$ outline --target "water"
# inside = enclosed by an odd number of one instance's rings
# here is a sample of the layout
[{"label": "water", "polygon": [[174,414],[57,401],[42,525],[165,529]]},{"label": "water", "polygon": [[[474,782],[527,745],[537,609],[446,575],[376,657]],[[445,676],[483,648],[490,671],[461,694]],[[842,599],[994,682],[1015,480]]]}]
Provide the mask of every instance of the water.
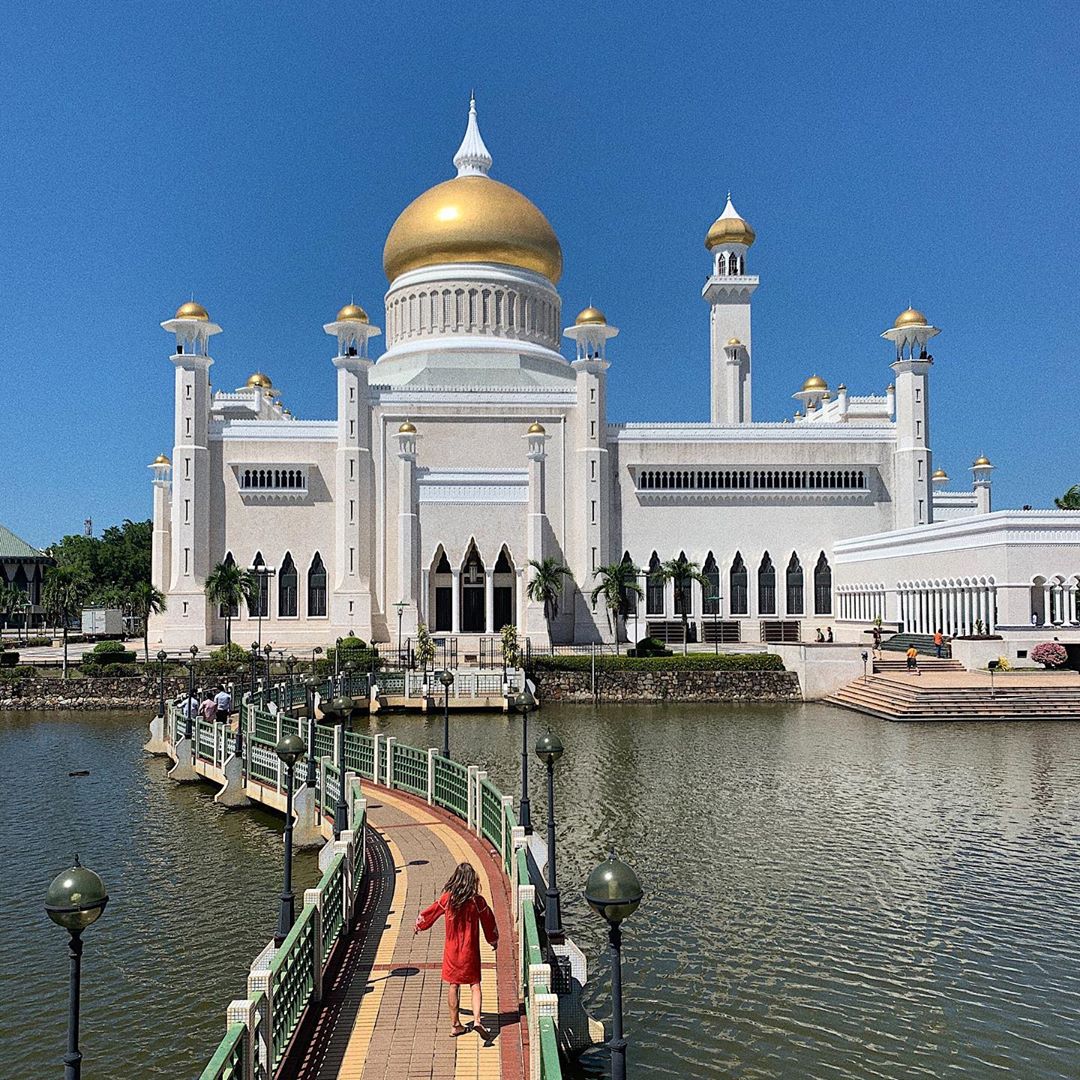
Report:
[{"label": "water", "polygon": [[[1080,1077],[1080,864],[1080,759],[1075,726],[1060,724],[892,726],[822,706],[548,708],[532,720],[533,737],[549,725],[568,747],[555,778],[566,925],[591,959],[590,1004],[596,1014],[608,1018],[605,934],[579,897],[585,876],[611,845],[640,872],[647,897],[625,928],[624,981],[632,1076],[874,1078],[1023,1076],[1026,1080]],[[246,963],[273,930],[281,851],[274,817],[255,812],[223,813],[206,790],[164,782],[162,762],[142,759],[143,723],[129,715],[13,716],[0,721],[0,773],[8,806],[0,830],[5,906],[3,1074],[34,1077],[51,1073],[63,1048],[64,937],[42,914],[39,896],[78,838],[84,861],[104,874],[114,896],[102,921],[86,934],[87,1005],[83,1027],[88,1076],[101,1077],[195,1075],[222,1031],[224,1005],[241,991]],[[454,756],[483,764],[505,792],[518,791],[521,722],[488,715],[450,718]],[[441,744],[441,719],[385,715],[363,725],[419,747]],[[533,821],[541,827],[546,811],[541,767],[532,759]],[[73,804],[66,772],[75,766],[94,769]],[[311,858],[298,867],[298,888],[316,875]]]}]

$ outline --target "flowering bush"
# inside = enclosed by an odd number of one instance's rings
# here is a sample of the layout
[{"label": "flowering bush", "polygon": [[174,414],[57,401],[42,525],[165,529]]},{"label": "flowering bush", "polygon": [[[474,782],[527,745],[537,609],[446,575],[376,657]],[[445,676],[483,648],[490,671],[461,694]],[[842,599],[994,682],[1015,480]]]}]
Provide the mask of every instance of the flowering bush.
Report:
[{"label": "flowering bush", "polygon": [[1068,658],[1066,648],[1057,642],[1046,642],[1036,646],[1031,650],[1030,657],[1034,662],[1043,664],[1046,668],[1059,667],[1065,664]]}]

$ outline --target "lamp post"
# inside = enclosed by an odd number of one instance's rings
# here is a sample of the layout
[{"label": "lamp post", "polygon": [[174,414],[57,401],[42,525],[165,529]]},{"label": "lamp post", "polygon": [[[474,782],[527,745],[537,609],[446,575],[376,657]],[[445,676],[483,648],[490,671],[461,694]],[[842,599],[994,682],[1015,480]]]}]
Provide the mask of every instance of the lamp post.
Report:
[{"label": "lamp post", "polygon": [[305,682],[307,690],[307,757],[306,787],[313,789],[317,786],[317,764],[315,758],[315,696],[318,683],[313,674]]},{"label": "lamp post", "polygon": [[48,888],[45,899],[45,909],[51,919],[69,932],[69,994],[67,1050],[63,1058],[65,1080],[80,1080],[82,1057],[79,1047],[79,1028],[81,983],[82,931],[94,923],[104,911],[108,896],[101,878],[90,869],[82,867],[77,854],[72,866],[55,877]]},{"label": "lamp post", "polygon": [[253,698],[256,691],[259,656],[260,648],[258,641],[251,643],[250,656],[251,682],[251,691]]},{"label": "lamp post", "polygon": [[545,913],[545,928],[548,941],[553,944],[560,944],[565,940],[561,920],[561,904],[556,872],[556,846],[554,796],[554,766],[564,753],[564,747],[557,735],[549,733],[538,738],[535,749],[538,756],[547,766],[547,800],[548,804],[547,823],[547,883]]},{"label": "lamp post", "polygon": [[271,685],[271,660],[272,646],[268,642],[263,648],[265,660],[266,688],[269,693]]},{"label": "lamp post", "polygon": [[343,640],[341,637],[337,637],[335,644],[334,673],[335,681],[338,677],[340,672],[340,662],[341,648]]},{"label": "lamp post", "polygon": [[637,909],[643,894],[639,880],[633,870],[612,852],[607,859],[599,864],[590,874],[586,884],[585,897],[588,903],[608,924],[609,942],[612,964],[612,1037],[608,1044],[611,1055],[611,1080],[626,1080],[626,1040],[623,1034],[621,969],[621,922]]},{"label": "lamp post", "polygon": [[294,680],[294,671],[299,659],[291,653],[285,662],[287,671],[289,692],[288,690],[288,707],[291,708],[293,696]]},{"label": "lamp post", "polygon": [[402,656],[402,629],[403,611],[408,605],[408,601],[400,600],[394,605],[397,610],[398,620],[398,625],[397,648],[399,664],[403,665]]},{"label": "lamp post", "polygon": [[323,654],[323,648],[320,646],[315,646],[312,650],[312,666],[311,673],[313,677],[315,673],[316,656]]},{"label": "lamp post", "polygon": [[274,939],[276,947],[280,948],[292,927],[295,916],[295,908],[292,884],[293,793],[295,764],[305,753],[304,740],[298,735],[292,734],[283,737],[275,746],[275,752],[286,768],[286,810],[284,834],[284,881],[280,899],[278,928]]},{"label": "lamp post", "polygon": [[164,679],[165,665],[168,658],[168,653],[164,650],[160,650],[156,657],[159,663],[159,716],[165,717],[165,700]]},{"label": "lamp post", "polygon": [[185,738],[190,741],[193,736],[193,717],[192,703],[195,691],[195,658],[199,650],[195,644],[188,648],[191,658],[187,663],[189,677],[188,684],[188,698],[185,704]]},{"label": "lamp post", "polygon": [[528,790],[528,760],[529,756],[528,737],[528,713],[535,708],[535,699],[531,692],[526,688],[512,699],[513,707],[522,715],[522,791],[519,812],[519,822],[527,836],[532,834],[531,817]]},{"label": "lamp post", "polygon": [[335,725],[336,756],[338,763],[338,794],[334,812],[333,833],[335,841],[339,839],[341,832],[348,829],[348,809],[345,799],[344,781],[345,777],[345,756],[344,739],[345,725],[352,711],[353,704],[351,699],[341,695],[330,702],[328,707],[324,706],[324,718],[330,719]]},{"label": "lamp post", "polygon": [[449,697],[450,689],[454,681],[454,674],[448,669],[444,669],[439,678],[444,688],[443,744],[442,753],[444,758],[449,759],[450,755],[449,746]]},{"label": "lamp post", "polygon": [[990,660],[987,665],[990,677],[990,691],[992,699],[995,695],[994,682],[994,675],[1000,666],[1000,660]]},{"label": "lamp post", "polygon": [[867,672],[868,652],[864,649],[861,653],[861,658],[863,666],[863,682],[867,682]]}]

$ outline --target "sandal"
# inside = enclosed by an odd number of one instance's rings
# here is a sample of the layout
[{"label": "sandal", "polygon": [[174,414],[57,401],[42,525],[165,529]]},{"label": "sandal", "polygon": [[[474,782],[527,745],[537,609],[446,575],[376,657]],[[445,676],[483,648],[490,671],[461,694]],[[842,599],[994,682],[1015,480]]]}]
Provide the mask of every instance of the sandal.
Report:
[{"label": "sandal", "polygon": [[490,1042],[492,1038],[491,1034],[480,1022],[476,1022],[472,1026],[473,1031],[478,1034],[484,1043]]},{"label": "sandal", "polygon": [[453,1026],[451,1030],[451,1037],[456,1038],[466,1034],[468,1029],[459,1023]]}]

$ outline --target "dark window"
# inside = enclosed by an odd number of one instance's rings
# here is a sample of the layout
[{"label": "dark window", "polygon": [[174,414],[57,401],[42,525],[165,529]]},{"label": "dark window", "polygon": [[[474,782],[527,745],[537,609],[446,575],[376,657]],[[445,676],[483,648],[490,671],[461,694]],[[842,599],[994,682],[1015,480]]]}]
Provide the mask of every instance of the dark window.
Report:
[{"label": "dark window", "polygon": [[749,613],[748,602],[748,573],[741,553],[737,553],[733,561],[730,572],[730,602],[732,615],[745,615]]},{"label": "dark window", "polygon": [[702,611],[704,615],[719,615],[719,597],[720,575],[718,566],[711,551],[705,561],[702,572],[708,583],[703,588],[703,604]]},{"label": "dark window", "polygon": [[821,551],[814,572],[815,615],[832,615],[832,601],[831,592],[832,586],[831,569],[825,555]]},{"label": "dark window", "polygon": [[[239,608],[238,604],[227,604],[223,603],[219,605],[219,616],[222,618],[236,618],[239,612]],[[224,564],[231,567],[235,565],[235,561],[230,551],[226,556],[224,560]]]},{"label": "dark window", "polygon": [[[674,579],[674,614],[679,616],[692,614],[692,603],[691,580],[688,576]],[[686,562],[685,552],[681,552],[678,560],[681,564]]]},{"label": "dark window", "polygon": [[793,552],[786,571],[786,615],[803,614],[804,606],[804,579],[803,570],[797,554]]},{"label": "dark window", "polygon": [[327,574],[320,555],[316,553],[309,570],[308,579],[308,596],[307,613],[309,617],[318,616],[325,616],[327,612]]},{"label": "dark window", "polygon": [[298,615],[298,574],[291,555],[287,553],[283,561],[279,578],[279,616],[294,617]]},{"label": "dark window", "polygon": [[646,590],[646,615],[662,615],[664,611],[664,582],[660,574],[660,561],[654,550],[649,563]]},{"label": "dark window", "polygon": [[762,615],[776,615],[776,572],[770,556],[767,551],[763,557],[758,572],[758,612]]},{"label": "dark window", "polygon": [[254,593],[249,608],[251,617],[268,617],[269,611],[269,596],[268,577],[263,570],[265,563],[261,553],[257,553],[253,561],[253,568],[255,572]]},{"label": "dark window", "polygon": [[[638,599],[638,594],[631,589],[623,588],[622,593],[625,610],[629,615],[635,615],[637,611]],[[624,552],[622,560],[623,565],[633,566],[633,561],[628,552]]]}]

